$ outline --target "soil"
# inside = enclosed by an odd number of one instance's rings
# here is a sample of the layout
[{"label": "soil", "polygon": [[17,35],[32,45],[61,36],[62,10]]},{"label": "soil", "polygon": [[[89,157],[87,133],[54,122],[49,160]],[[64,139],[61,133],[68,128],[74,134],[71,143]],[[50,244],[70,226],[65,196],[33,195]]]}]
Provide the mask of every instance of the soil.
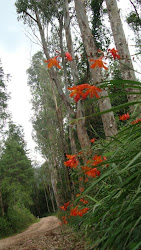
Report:
[{"label": "soil", "polygon": [[27,230],[21,233],[14,236],[10,237],[0,240],[0,250],[82,250],[86,249],[85,246],[85,242],[78,237],[67,225],[60,225],[60,221],[54,216],[48,216],[50,217],[41,218],[39,222],[35,223],[28,228]]}]

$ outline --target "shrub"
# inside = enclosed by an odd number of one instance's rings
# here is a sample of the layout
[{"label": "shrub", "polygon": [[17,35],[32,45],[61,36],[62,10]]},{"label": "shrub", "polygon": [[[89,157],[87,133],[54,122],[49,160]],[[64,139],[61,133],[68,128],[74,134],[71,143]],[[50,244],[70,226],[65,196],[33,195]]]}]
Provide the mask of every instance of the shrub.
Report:
[{"label": "shrub", "polygon": [[0,238],[5,237],[3,236],[10,235],[12,232],[12,228],[11,230],[10,226],[9,222],[8,222],[6,217],[0,217]]},{"label": "shrub", "polygon": [[18,208],[20,207],[16,206],[13,208],[8,209],[8,219],[10,226],[12,229],[12,231],[16,233],[26,228],[32,223],[36,220],[35,218],[30,212],[27,208],[23,207],[24,208]]}]

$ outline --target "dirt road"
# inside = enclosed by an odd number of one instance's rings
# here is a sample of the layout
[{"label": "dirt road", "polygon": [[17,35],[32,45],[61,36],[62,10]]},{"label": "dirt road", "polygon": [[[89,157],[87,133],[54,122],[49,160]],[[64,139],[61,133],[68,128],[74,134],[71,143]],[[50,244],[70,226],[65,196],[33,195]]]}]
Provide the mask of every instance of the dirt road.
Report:
[{"label": "dirt road", "polygon": [[85,249],[83,244],[70,229],[67,228],[59,225],[60,221],[54,216],[50,216],[48,217],[42,218],[40,221],[32,225],[25,231],[17,235],[0,240],[0,250],[67,250],[83,250]]}]

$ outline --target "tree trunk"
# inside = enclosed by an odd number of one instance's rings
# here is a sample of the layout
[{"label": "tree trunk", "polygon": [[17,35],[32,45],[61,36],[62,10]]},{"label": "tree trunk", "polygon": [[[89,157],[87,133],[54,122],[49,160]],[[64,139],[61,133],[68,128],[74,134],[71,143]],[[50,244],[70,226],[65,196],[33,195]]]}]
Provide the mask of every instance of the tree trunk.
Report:
[{"label": "tree trunk", "polygon": [[50,197],[52,205],[53,211],[55,214],[55,206],[53,196],[53,190],[52,192],[49,184],[49,189]]},{"label": "tree trunk", "polygon": [[58,123],[59,130],[61,143],[63,156],[62,159],[63,157],[63,161],[65,161],[66,157],[67,150],[67,146],[65,140],[64,130],[63,125],[63,120],[61,107],[58,107],[57,100],[54,89],[53,83],[51,81],[52,88],[53,98],[56,110],[56,112]]},{"label": "tree trunk", "polygon": [[47,197],[46,188],[44,184],[44,191],[46,202],[48,212],[50,213],[50,211]]},{"label": "tree trunk", "polygon": [[[85,9],[85,1],[83,0],[75,0],[75,8],[81,34],[87,57],[88,57],[89,66],[91,66],[89,59],[96,59],[97,57],[97,50],[94,41],[92,33],[89,26],[88,20]],[[113,136],[117,134],[117,128],[113,112],[109,112],[101,115],[105,134],[106,137],[109,137]],[[98,101],[100,112],[105,111],[111,108],[111,103],[109,98],[107,89],[106,88],[101,92],[100,97],[105,97],[103,98],[98,100]],[[103,81],[101,71],[99,68],[93,69],[89,68],[91,69],[91,74],[93,82],[94,83],[98,85]]]},{"label": "tree trunk", "polygon": [[[49,70],[49,74],[51,79],[55,84],[57,88],[59,94],[67,109],[67,110],[73,114],[74,114],[74,111],[71,106],[68,100],[67,99],[66,95],[63,93],[60,82],[59,81],[59,76],[58,76],[56,71],[52,68]],[[46,43],[44,32],[44,31],[41,24],[39,16],[37,12],[38,11],[35,11],[37,22],[42,43],[43,49],[45,55],[47,60],[51,57],[49,57],[48,49]]]},{"label": "tree trunk", "polygon": [[[136,78],[132,62],[128,46],[123,28],[122,22],[120,17],[120,13],[117,5],[117,1],[115,0],[106,0],[107,9],[109,17],[111,27],[114,39],[115,44],[121,58],[119,61],[120,63],[120,69],[124,80],[135,80],[136,82]],[[137,89],[131,88],[126,88],[127,96],[129,102],[134,101],[136,101],[138,95],[129,93],[137,93],[141,92]],[[130,108],[131,112],[132,112],[134,108],[132,105]]]},{"label": "tree trunk", "polygon": [[[83,149],[87,147],[90,148],[91,146],[90,140],[85,127],[85,120],[83,116],[82,109],[82,105],[80,101],[77,103],[77,107],[76,118],[78,119],[77,124],[77,133],[78,137],[81,147],[81,149]],[[70,26],[70,18],[69,13],[68,0],[64,0],[64,20],[66,36],[66,40],[68,49],[68,51],[72,56],[73,60],[74,59],[74,51],[73,46],[71,33]],[[75,61],[74,60],[72,61],[70,61],[71,70],[74,84],[76,84],[77,83],[79,79],[78,75],[79,75],[76,65]],[[79,118],[83,118],[84,119],[79,119]]]}]

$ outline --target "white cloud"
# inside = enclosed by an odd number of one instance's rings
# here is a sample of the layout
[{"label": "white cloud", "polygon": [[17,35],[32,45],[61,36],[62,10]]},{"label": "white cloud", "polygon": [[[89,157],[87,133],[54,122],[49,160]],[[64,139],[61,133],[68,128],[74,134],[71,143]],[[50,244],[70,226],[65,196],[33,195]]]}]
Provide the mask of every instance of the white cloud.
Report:
[{"label": "white cloud", "polygon": [[31,132],[32,134],[32,126],[30,121],[32,113],[30,101],[31,97],[30,91],[28,86],[27,85],[27,78],[26,71],[30,65],[29,55],[29,51],[27,51],[24,47],[20,47],[15,51],[10,53],[4,50],[5,49],[0,49],[0,57],[2,61],[2,64],[5,74],[10,74],[11,76],[11,80],[8,84],[8,91],[11,92],[11,99],[9,102],[9,109],[12,114],[12,119],[14,123],[19,124],[23,126],[25,135],[25,139],[27,142],[27,148],[29,149],[30,153],[30,157],[34,160],[43,161],[40,155],[34,152],[34,148],[36,145],[32,139]]}]

